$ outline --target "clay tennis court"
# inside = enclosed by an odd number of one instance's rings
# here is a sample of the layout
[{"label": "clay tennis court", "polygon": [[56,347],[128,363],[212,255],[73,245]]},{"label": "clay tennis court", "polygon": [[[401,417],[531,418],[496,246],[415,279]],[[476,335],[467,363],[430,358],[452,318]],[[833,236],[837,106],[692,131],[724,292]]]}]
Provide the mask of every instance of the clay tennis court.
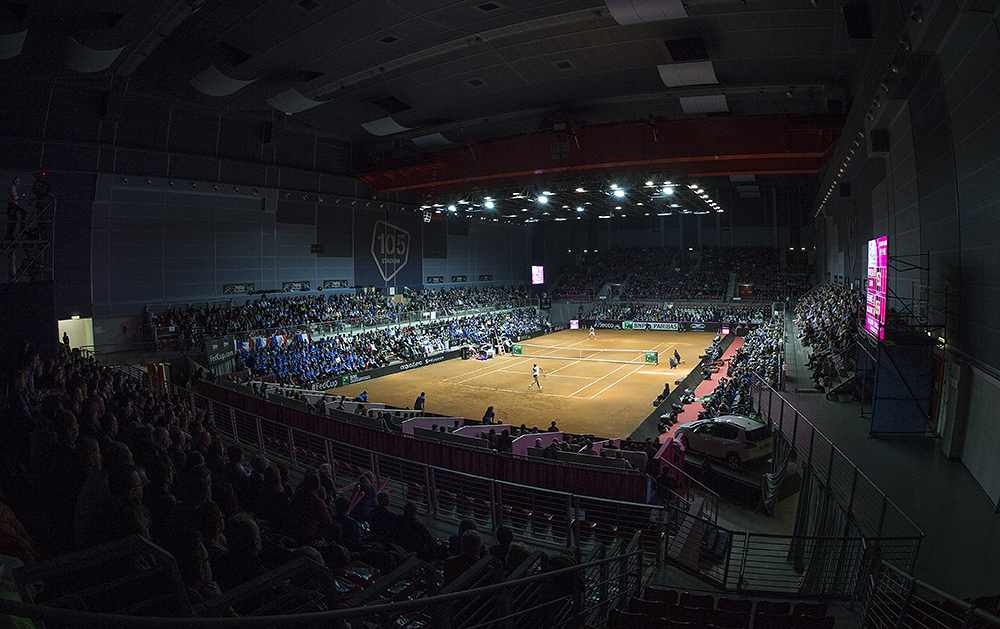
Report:
[{"label": "clay tennis court", "polygon": [[[624,331],[598,330],[596,340],[588,340],[588,330],[567,330],[525,341],[524,352],[538,354],[525,356],[504,355],[487,361],[455,359],[357,384],[334,389],[329,392],[352,397],[367,389],[371,401],[402,408],[411,407],[421,391],[426,393],[426,410],[433,414],[480,419],[488,406],[493,406],[498,422],[518,425],[537,426],[544,431],[554,419],[561,430],[611,437],[627,437],[653,410],[652,401],[661,393],[664,384],[686,376],[699,363],[698,356],[711,344],[714,334],[655,331]],[[612,353],[613,358],[641,360],[640,352],[659,351],[660,364],[603,362],[595,360],[581,360],[579,356],[600,356],[593,350],[626,350]],[[542,390],[528,389],[534,362],[543,370]],[[667,358],[676,349],[686,362],[672,371]],[[557,358],[553,355],[575,356],[571,358]]]}]

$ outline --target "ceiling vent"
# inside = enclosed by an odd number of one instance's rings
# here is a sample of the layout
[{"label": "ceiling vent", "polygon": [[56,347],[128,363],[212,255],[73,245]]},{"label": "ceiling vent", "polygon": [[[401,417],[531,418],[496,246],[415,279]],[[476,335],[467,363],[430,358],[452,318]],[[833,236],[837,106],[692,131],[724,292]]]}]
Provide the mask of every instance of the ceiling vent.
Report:
[{"label": "ceiling vent", "polygon": [[625,25],[685,18],[688,16],[684,0],[605,0],[606,5],[613,18],[621,25]]},{"label": "ceiling vent", "polygon": [[486,85],[486,82],[480,78],[475,77],[466,80],[467,84],[474,88],[482,87]]},{"label": "ceiling vent", "polygon": [[709,56],[703,39],[699,37],[694,38],[688,38],[665,40],[666,46],[674,62],[683,62],[708,60]]},{"label": "ceiling vent", "polygon": [[379,39],[379,41],[385,44],[391,44],[399,40],[399,38],[391,35]]},{"label": "ceiling vent", "polygon": [[389,114],[394,114],[409,110],[411,107],[404,102],[393,96],[387,96],[375,99],[370,102]]},{"label": "ceiling vent", "polygon": [[494,2],[487,2],[476,6],[477,9],[483,12],[491,12],[502,8],[501,5]]},{"label": "ceiling vent", "polygon": [[314,0],[301,0],[297,3],[301,8],[307,11],[312,11],[322,6]]},{"label": "ceiling vent", "polygon": [[556,61],[551,63],[557,70],[562,71],[567,71],[571,70],[576,69],[575,65],[572,61],[567,59]]}]

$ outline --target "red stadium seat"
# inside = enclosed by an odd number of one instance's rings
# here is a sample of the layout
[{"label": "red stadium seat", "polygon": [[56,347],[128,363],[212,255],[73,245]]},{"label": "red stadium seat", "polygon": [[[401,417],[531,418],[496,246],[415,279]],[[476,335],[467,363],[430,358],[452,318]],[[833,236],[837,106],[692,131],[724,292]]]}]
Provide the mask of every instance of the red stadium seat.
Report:
[{"label": "red stadium seat", "polygon": [[608,625],[609,629],[651,629],[651,624],[649,618],[640,613],[627,612],[615,609],[610,609],[608,619]]},{"label": "red stadium seat", "polygon": [[753,625],[753,629],[791,629],[792,625],[792,616],[789,614],[778,614],[758,613],[755,617]]},{"label": "red stadium seat", "polygon": [[720,598],[717,602],[717,609],[730,612],[744,612],[748,614],[752,611],[752,601],[748,599],[736,599]]},{"label": "red stadium seat", "polygon": [[831,616],[812,616],[804,615],[802,616],[794,616],[792,622],[792,629],[833,629],[835,622],[835,617]]},{"label": "red stadium seat", "polygon": [[822,617],[827,615],[828,605],[824,602],[811,603],[809,602],[797,602],[793,609],[793,616],[807,616]]},{"label": "red stadium seat", "polygon": [[639,613],[649,618],[666,618],[670,609],[670,605],[660,601],[650,600],[634,597],[630,600],[629,611]]},{"label": "red stadium seat", "polygon": [[679,604],[683,607],[712,609],[715,605],[715,601],[713,596],[709,594],[700,595],[687,592],[681,592],[679,599]]},{"label": "red stadium seat", "polygon": [[789,602],[785,601],[778,602],[761,600],[757,602],[755,613],[758,614],[785,615],[789,614],[791,610],[791,606]]},{"label": "red stadium seat", "polygon": [[711,625],[719,629],[748,629],[750,625],[750,616],[749,612],[744,612],[728,611],[719,609],[712,614]]},{"label": "red stadium seat", "polygon": [[671,605],[676,604],[678,600],[678,592],[673,589],[657,587],[658,586],[648,586],[643,594],[645,599],[659,601]]},{"label": "red stadium seat", "polygon": [[[709,620],[711,608],[702,607],[697,608],[684,606],[679,604],[670,606],[668,616],[672,620],[687,623],[693,623],[698,626],[707,626]],[[680,600],[684,600],[684,596],[682,592]]]}]

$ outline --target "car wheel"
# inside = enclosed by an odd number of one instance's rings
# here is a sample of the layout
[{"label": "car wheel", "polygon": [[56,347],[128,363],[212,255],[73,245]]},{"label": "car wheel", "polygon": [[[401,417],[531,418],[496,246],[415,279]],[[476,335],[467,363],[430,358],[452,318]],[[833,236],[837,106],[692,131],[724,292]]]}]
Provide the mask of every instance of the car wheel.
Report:
[{"label": "car wheel", "polygon": [[726,461],[728,465],[731,469],[735,469],[739,468],[742,462],[741,458],[738,453],[734,452],[729,452],[726,457]]}]

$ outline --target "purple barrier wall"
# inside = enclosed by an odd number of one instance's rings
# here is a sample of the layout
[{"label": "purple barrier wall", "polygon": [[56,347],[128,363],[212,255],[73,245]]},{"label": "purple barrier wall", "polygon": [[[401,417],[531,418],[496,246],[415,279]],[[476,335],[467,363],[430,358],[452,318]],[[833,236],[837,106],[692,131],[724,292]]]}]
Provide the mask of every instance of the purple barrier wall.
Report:
[{"label": "purple barrier wall", "polygon": [[526,434],[514,440],[512,448],[512,452],[516,455],[527,456],[527,449],[530,447],[535,447],[536,440],[541,440],[540,447],[545,448],[552,442],[558,440],[562,440],[563,436],[563,432],[546,432],[544,433]]},{"label": "purple barrier wall", "polygon": [[[451,428],[457,419],[460,423],[460,427],[464,422],[464,418],[452,417],[416,417],[402,422],[402,432],[405,434],[414,434],[414,428],[431,429],[433,425],[439,428],[443,425]],[[455,430],[456,434],[466,434]]]}]

